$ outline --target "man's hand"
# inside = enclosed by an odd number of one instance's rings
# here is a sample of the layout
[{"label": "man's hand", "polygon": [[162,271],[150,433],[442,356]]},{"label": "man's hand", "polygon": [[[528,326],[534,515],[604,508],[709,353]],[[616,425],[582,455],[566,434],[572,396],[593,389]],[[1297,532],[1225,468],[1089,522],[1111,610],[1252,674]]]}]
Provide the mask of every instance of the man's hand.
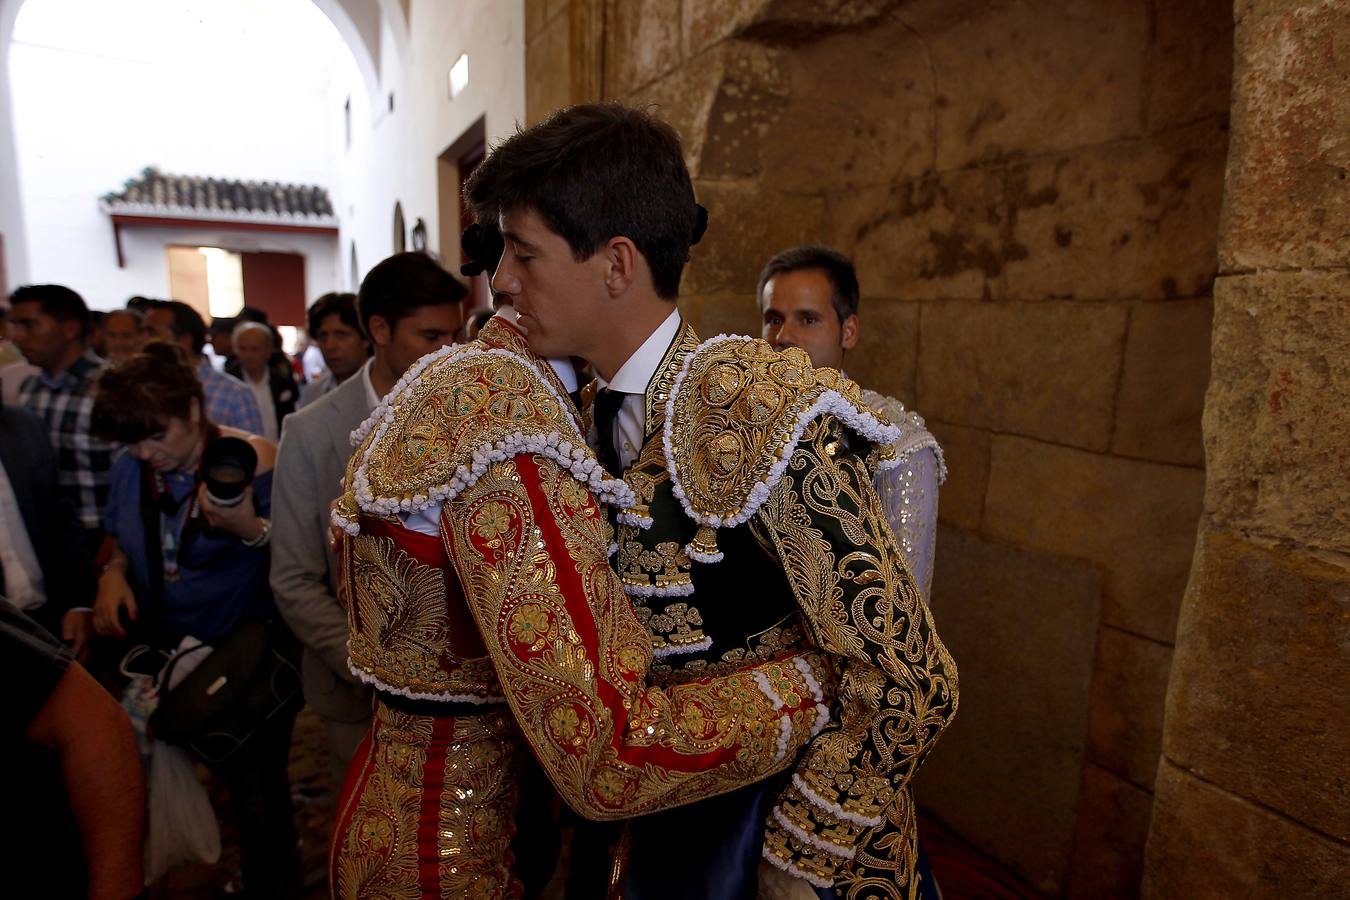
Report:
[{"label": "man's hand", "polygon": [[120,620],[120,614],[123,609],[127,611],[129,618],[134,622],[137,617],[137,606],[134,594],[127,580],[122,566],[110,565],[100,578],[93,611],[93,625],[98,634],[108,637],[126,638],[126,634]]},{"label": "man's hand", "polygon": [[75,658],[83,664],[87,661],[90,649],[89,642],[93,632],[93,611],[89,609],[80,609],[67,612],[62,619],[62,638],[70,647]]}]

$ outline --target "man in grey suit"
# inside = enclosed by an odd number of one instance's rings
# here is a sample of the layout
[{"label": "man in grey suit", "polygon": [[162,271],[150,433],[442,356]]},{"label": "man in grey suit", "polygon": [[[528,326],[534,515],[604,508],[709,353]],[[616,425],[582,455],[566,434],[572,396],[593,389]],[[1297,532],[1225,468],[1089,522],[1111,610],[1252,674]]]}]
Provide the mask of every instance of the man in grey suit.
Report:
[{"label": "man in grey suit", "polygon": [[305,647],[302,672],[306,700],[323,721],[329,740],[335,787],[369,727],[371,708],[368,689],[351,674],[347,660],[348,619],[336,596],[337,566],[329,542],[329,507],[338,495],[351,451],[350,436],[409,367],[423,355],[462,338],[464,287],[423,253],[406,253],[391,257],[373,268],[361,285],[358,302],[361,325],[374,347],[374,356],[336,389],[286,418],[277,457],[273,485],[273,530],[270,581],[280,613]]}]

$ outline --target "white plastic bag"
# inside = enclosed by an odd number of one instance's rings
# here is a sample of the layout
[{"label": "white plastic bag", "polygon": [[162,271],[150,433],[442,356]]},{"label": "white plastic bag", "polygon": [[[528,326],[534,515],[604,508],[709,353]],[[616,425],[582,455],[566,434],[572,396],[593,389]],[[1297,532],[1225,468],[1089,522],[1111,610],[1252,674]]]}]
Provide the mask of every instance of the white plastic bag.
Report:
[{"label": "white plastic bag", "polygon": [[151,883],[179,864],[198,860],[212,864],[220,858],[221,841],[218,823],[205,788],[197,776],[190,757],[185,750],[155,740],[150,764],[149,787],[149,817],[145,850],[146,884]]}]

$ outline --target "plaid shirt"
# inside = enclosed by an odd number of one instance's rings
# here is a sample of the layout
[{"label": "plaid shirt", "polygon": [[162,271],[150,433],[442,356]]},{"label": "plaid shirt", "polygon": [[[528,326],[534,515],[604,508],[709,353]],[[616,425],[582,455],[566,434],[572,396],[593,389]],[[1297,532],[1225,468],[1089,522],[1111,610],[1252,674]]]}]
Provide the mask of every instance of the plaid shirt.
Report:
[{"label": "plaid shirt", "polygon": [[258,435],[264,434],[262,415],[252,392],[243,382],[213,368],[209,360],[203,359],[196,371],[203,388],[207,417],[213,424],[237,428]]},{"label": "plaid shirt", "polygon": [[29,376],[20,387],[18,401],[41,417],[48,426],[51,443],[56,455],[59,484],[66,492],[75,508],[81,524],[87,532],[100,531],[109,489],[110,470],[120,449],[117,445],[95,438],[90,431],[97,378],[104,361],[88,350],[66,370],[53,378],[43,372]]}]

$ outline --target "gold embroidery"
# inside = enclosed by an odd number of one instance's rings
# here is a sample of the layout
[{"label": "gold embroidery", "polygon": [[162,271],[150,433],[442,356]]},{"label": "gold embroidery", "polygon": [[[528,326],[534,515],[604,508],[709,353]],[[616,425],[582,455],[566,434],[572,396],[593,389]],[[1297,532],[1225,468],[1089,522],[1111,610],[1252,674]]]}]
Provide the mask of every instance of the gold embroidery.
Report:
[{"label": "gold embroidery", "polygon": [[[909,804],[908,780],[956,711],[957,669],[934,630],[930,614],[903,562],[863,464],[853,453],[827,452],[845,433],[833,420],[819,420],[809,426],[790,463],[787,474],[758,513],[773,542],[821,648],[845,658],[838,698],[840,718],[814,741],[796,771],[814,795],[863,818],[876,818],[891,804]],[[896,866],[909,865],[910,856],[896,850],[895,821],[863,834],[863,827],[836,817],[790,787],[777,807],[797,829],[846,849],[868,839]],[[765,842],[768,851],[822,877],[833,878],[843,862],[802,843],[771,820]],[[906,885],[913,871],[896,876]],[[881,855],[867,865],[880,865]]]},{"label": "gold embroidery", "polygon": [[656,612],[643,602],[635,602],[634,606],[638,619],[651,632],[654,651],[670,647],[679,648],[701,643],[707,639],[701,628],[703,620],[698,609],[685,602],[677,602],[666,605],[661,612]]},{"label": "gold embroidery", "polygon": [[376,895],[394,900],[418,900],[421,896],[418,878],[417,830],[423,789],[427,747],[431,740],[432,719],[406,715],[378,705],[372,748],[372,770],[361,791],[346,834],[338,836],[333,868],[335,898],[350,900]]},{"label": "gold embroidery", "polygon": [[351,566],[350,583],[355,586],[354,602],[348,601],[349,652],[353,665],[388,685],[415,693],[501,696],[490,660],[486,657],[460,659],[449,653],[449,620],[443,570],[416,561],[387,537],[363,535],[345,540],[347,564]]},{"label": "gold embroidery", "polygon": [[[590,818],[616,819],[727,791],[781,770],[779,717],[750,670],[707,683],[686,684],[667,692],[643,688],[642,681],[651,660],[650,638],[625,602],[606,558],[606,524],[592,500],[577,508],[570,475],[544,457],[534,457],[550,523],[557,528],[564,546],[552,545],[513,461],[495,464],[455,501],[449,546],[517,720],[528,729],[534,751],[567,802]],[[787,753],[804,741],[816,714],[802,675],[791,663],[767,663],[757,668],[789,706],[797,705]],[[505,528],[495,524],[490,538],[476,532],[482,510],[508,510]],[[600,695],[602,684],[628,716],[621,727]],[[726,762],[705,771],[688,771],[716,751],[727,755]],[[571,608],[562,583],[566,574],[567,591],[581,591],[581,603]],[[580,634],[571,609],[583,612],[588,639]],[[649,753],[659,749],[661,763]]]},{"label": "gold embroidery", "polygon": [[769,479],[772,467],[779,461],[802,415],[828,390],[838,391],[846,400],[862,408],[860,388],[831,369],[812,369],[807,353],[794,347],[777,353],[764,341],[745,338],[724,340],[707,347],[686,361],[687,371],[675,397],[671,419],[671,462],[690,508],[700,516],[734,517],[748,505],[753,487]]},{"label": "gold embroidery", "polygon": [[518,898],[523,888],[511,871],[510,841],[515,829],[516,779],[524,752],[507,716],[501,712],[453,720],[453,734],[445,749],[438,796],[430,799],[437,812],[437,828],[430,834],[418,833],[428,785],[427,764],[436,746],[433,737],[435,718],[405,714],[377,703],[370,773],[360,792],[346,833],[339,836],[333,867],[334,896],[344,900],[371,897],[421,899],[420,865],[436,861],[441,898]]},{"label": "gold embroidery", "polygon": [[517,783],[524,751],[505,712],[456,719],[453,739],[446,751],[443,786],[438,811],[438,872],[442,897],[491,898],[515,898],[523,895],[523,887],[511,872],[510,841],[516,830]]},{"label": "gold embroidery", "polygon": [[[569,400],[560,401],[548,381],[524,357],[485,352],[472,345],[437,362],[401,394],[397,402],[398,414],[382,429],[373,430],[353,456],[352,472],[364,461],[370,492],[377,498],[409,499],[430,494],[431,488],[451,483],[461,467],[473,465],[473,452],[482,446],[486,435],[504,436],[519,433],[532,436],[559,434],[579,447],[585,444]],[[352,491],[353,479],[349,471],[347,490]],[[353,505],[349,499],[342,509]]]}]

